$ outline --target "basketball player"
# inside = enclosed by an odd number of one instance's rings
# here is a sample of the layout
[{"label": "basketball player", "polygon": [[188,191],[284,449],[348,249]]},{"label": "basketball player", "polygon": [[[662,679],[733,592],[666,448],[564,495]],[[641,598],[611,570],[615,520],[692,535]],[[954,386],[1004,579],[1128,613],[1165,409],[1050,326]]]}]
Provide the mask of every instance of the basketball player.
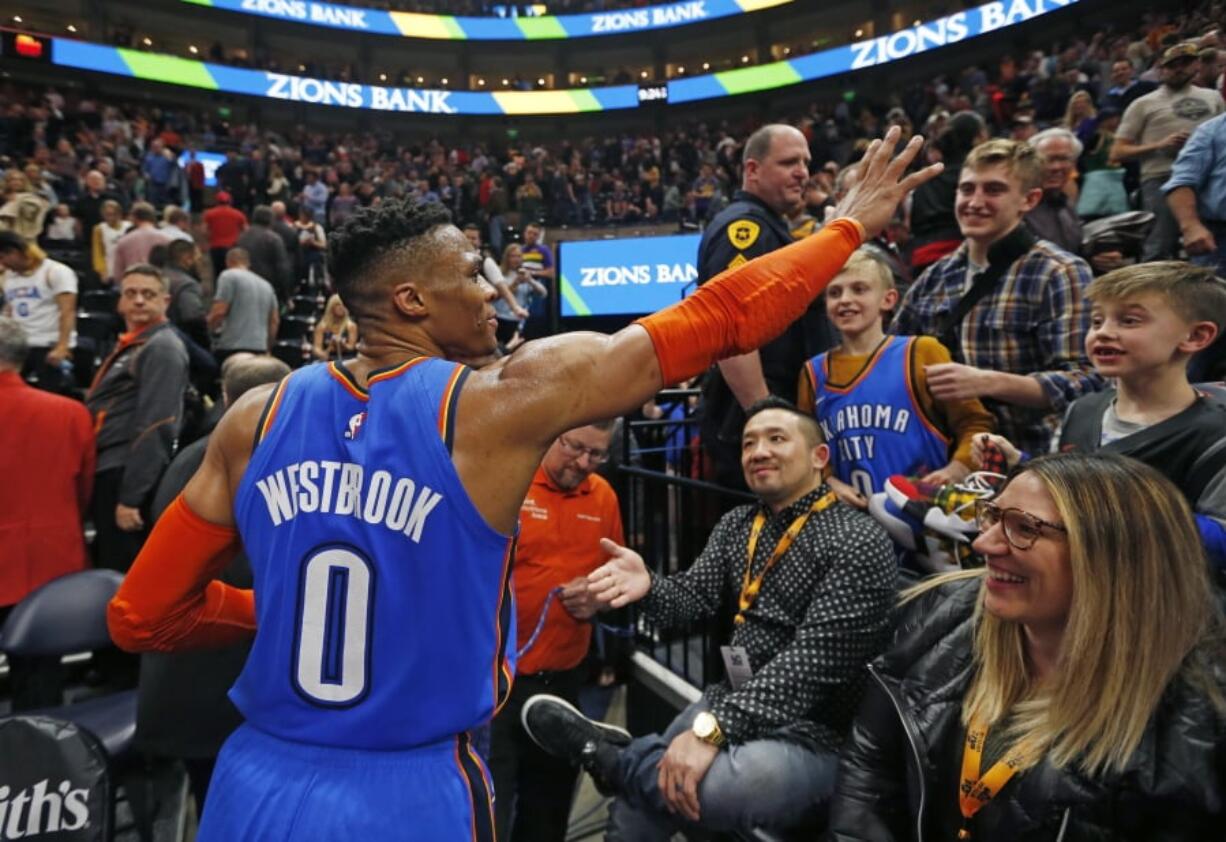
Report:
[{"label": "basketball player", "polygon": [[[509,578],[519,508],[544,452],[560,432],[639,407],[664,386],[702,372],[720,357],[755,349],[794,321],[864,239],[884,227],[905,194],[940,171],[936,166],[902,177],[920,147],[918,139],[891,161],[898,134],[895,129],[866,152],[864,179],[839,209],[841,218],[813,237],[731,271],[682,302],[610,336],[578,332],[530,343],[480,372],[447,360],[481,358],[494,350],[493,290],[480,279],[480,257],[438,207],[389,203],[357,213],[330,241],[334,280],[364,339],[356,360],[301,368],[272,389],[249,393],[221,420],[199,471],[164,515],[109,609],[111,635],[126,650],[147,650],[230,644],[258,631],[248,663],[230,695],[246,719],[219,756],[200,831],[201,840],[397,840],[452,842],[493,839],[488,777],[465,732],[487,721],[506,697],[514,667]],[[253,564],[255,596],[215,581],[241,540]]]}]

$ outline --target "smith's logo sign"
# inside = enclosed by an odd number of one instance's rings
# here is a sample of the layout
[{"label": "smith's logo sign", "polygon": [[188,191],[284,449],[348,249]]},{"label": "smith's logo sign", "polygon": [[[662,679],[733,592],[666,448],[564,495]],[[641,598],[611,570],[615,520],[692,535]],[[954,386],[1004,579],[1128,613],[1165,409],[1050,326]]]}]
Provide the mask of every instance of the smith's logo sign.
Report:
[{"label": "smith's logo sign", "polygon": [[71,781],[65,780],[52,787],[49,779],[44,779],[31,786],[13,793],[9,786],[0,786],[0,840],[32,839],[47,833],[81,830],[89,825],[88,789],[73,789]]}]

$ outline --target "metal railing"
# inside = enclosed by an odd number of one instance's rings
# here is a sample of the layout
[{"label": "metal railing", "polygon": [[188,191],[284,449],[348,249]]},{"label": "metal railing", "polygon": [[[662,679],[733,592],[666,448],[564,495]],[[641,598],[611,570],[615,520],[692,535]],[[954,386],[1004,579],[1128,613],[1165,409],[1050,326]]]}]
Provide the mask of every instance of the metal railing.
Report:
[{"label": "metal railing", "polygon": [[[662,577],[687,569],[703,550],[711,531],[720,516],[734,506],[753,500],[751,495],[706,481],[704,457],[698,442],[699,419],[694,412],[698,389],[678,389],[661,391],[654,403],[665,412],[659,419],[631,421],[623,425],[622,451],[625,456],[618,472],[625,504],[627,540],[643,557],[648,568]],[[632,623],[636,648],[692,686],[700,689],[720,678],[723,669],[718,647],[729,637],[731,610],[721,611],[708,620],[666,630],[658,628],[644,612],[636,612]]]}]

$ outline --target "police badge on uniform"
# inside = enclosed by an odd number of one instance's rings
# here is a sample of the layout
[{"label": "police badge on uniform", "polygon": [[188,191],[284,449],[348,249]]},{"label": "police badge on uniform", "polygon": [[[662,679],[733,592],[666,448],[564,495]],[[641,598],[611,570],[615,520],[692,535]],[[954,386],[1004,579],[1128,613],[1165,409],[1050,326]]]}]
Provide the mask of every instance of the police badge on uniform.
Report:
[{"label": "police badge on uniform", "polygon": [[752,246],[756,241],[760,233],[760,225],[752,220],[742,219],[732,222],[727,228],[727,235],[732,246],[738,250],[744,250]]}]

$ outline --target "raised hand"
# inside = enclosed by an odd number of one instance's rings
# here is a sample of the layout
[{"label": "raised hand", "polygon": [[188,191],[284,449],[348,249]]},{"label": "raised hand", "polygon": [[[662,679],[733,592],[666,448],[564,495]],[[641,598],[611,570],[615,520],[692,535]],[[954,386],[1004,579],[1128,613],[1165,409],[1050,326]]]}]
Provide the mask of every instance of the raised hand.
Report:
[{"label": "raised hand", "polygon": [[860,178],[836,208],[835,217],[851,217],[863,225],[869,238],[876,236],[888,225],[898,206],[909,192],[939,174],[943,169],[943,164],[935,163],[904,177],[905,172],[923,146],[923,138],[917,135],[911,139],[901,153],[891,158],[900,137],[900,130],[896,125],[888,131],[883,140],[873,140],[860,162]]}]

